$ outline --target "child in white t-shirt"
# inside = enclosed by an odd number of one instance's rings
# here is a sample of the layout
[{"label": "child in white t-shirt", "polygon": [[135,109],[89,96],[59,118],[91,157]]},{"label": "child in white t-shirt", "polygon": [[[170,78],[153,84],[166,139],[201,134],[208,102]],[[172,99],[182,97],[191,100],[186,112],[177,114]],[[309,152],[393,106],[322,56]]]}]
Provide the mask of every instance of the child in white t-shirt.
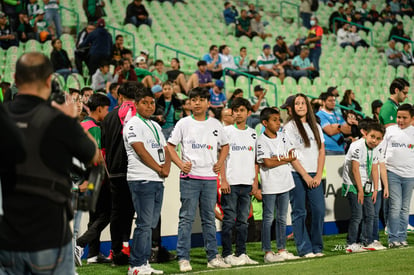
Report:
[{"label": "child in white t-shirt", "polygon": [[[222,125],[216,118],[211,118],[206,115],[209,105],[210,93],[206,88],[196,87],[189,92],[192,115],[178,121],[168,141],[168,148],[172,159],[181,171],[180,180],[180,194],[181,206],[179,216],[179,221],[177,247],[177,255],[181,272],[191,271],[190,259],[191,237],[191,231],[197,207],[199,204],[203,236],[208,259],[208,268],[230,267],[218,253],[217,246],[214,208],[216,203],[217,191],[217,175],[221,170],[229,151],[228,142]],[[181,159],[174,148],[181,143]]]},{"label": "child in white t-shirt", "polygon": [[[369,123],[366,128],[366,136],[358,141],[352,143],[345,158],[343,173],[343,195],[347,197],[351,208],[351,217],[348,228],[347,245],[346,252],[350,253],[377,250],[373,244],[372,233],[375,214],[374,205],[377,197],[379,176],[378,175],[378,165],[380,154],[377,148],[383,138],[385,131],[384,127],[377,123]],[[362,244],[358,244],[360,224],[361,226],[361,240]]]},{"label": "child in white t-shirt", "polygon": [[[229,142],[229,154],[221,172],[221,203],[224,215],[222,229],[221,233],[223,250],[222,255],[225,262],[233,266],[249,264],[258,264],[258,262],[250,259],[246,253],[246,244],[248,233],[248,219],[250,211],[250,193],[256,193],[258,189],[258,184],[255,166],[256,150],[256,131],[246,125],[247,118],[251,113],[251,104],[247,99],[241,98],[235,98],[231,105],[235,124],[225,127],[224,130]],[[236,230],[236,252],[234,256],[232,253],[232,240],[233,226]]]},{"label": "child in white t-shirt", "polygon": [[[286,221],[289,202],[289,191],[295,187],[289,164],[296,159],[292,143],[288,139],[284,133],[278,132],[280,128],[280,114],[278,110],[271,108],[264,108],[260,114],[260,122],[264,125],[265,129],[264,133],[259,136],[257,143],[257,161],[260,165],[260,173],[262,188],[263,214],[262,229],[262,249],[265,251],[264,262],[275,262],[298,258],[286,250]],[[271,229],[275,214],[276,210],[276,224],[275,229],[278,253],[276,254],[272,251],[271,244]]]},{"label": "child in white t-shirt", "polygon": [[163,271],[154,270],[148,262],[151,255],[151,241],[152,229],[156,227],[160,217],[162,203],[164,190],[164,178],[168,176],[170,170],[171,160],[161,128],[156,122],[150,120],[150,116],[155,112],[155,101],[154,96],[150,90],[143,90],[136,95],[135,100],[135,106],[137,111],[137,115],[131,118],[125,125],[123,131],[124,143],[128,158],[127,179],[134,207],[137,214],[136,227],[134,231],[130,257],[130,267],[128,273],[161,274]]}]

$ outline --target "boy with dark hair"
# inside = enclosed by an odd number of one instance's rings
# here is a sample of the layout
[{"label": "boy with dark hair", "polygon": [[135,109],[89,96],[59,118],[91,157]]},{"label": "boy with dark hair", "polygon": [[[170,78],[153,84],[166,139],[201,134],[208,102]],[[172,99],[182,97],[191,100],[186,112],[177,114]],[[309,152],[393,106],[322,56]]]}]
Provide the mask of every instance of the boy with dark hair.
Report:
[{"label": "boy with dark hair", "polygon": [[[260,114],[260,119],[265,128],[264,134],[258,137],[257,144],[257,161],[260,165],[260,171],[262,191],[263,211],[262,236],[262,250],[265,251],[264,262],[276,262],[299,258],[286,250],[286,221],[289,202],[289,191],[295,187],[289,164],[297,158],[292,144],[287,138],[286,134],[279,132],[280,124],[280,115],[279,111],[273,108],[264,108]],[[273,221],[275,217],[275,208],[276,210],[276,224],[275,229],[278,253],[273,252],[271,246],[271,230]]]},{"label": "boy with dark hair", "polygon": [[[224,128],[224,131],[230,144],[229,153],[221,171],[221,190],[222,192],[221,203],[224,214],[222,229],[223,258],[226,263],[235,266],[249,264],[258,264],[258,262],[250,259],[246,252],[246,244],[248,232],[248,220],[250,209],[250,193],[256,193],[258,188],[257,175],[255,169],[255,155],[256,135],[255,131],[247,126],[246,122],[247,118],[251,113],[251,105],[249,101],[243,98],[237,98],[232,102],[231,107],[235,121],[235,125],[230,125]],[[234,225],[236,229],[236,255],[232,254],[232,232]]]},{"label": "boy with dark hair", "polygon": [[157,123],[150,120],[151,115],[155,112],[155,99],[153,94],[147,89],[142,89],[135,97],[135,106],[137,111],[137,115],[130,119],[125,126],[123,135],[125,147],[128,157],[128,164],[127,179],[134,207],[137,214],[136,225],[134,232],[128,274],[162,274],[163,271],[153,269],[148,262],[151,256],[151,247],[152,231],[157,225],[160,216],[164,190],[164,179],[168,176],[170,171],[171,159],[167,150],[165,138],[162,134],[161,128]]},{"label": "boy with dark hair", "polygon": [[[344,182],[342,190],[343,196],[347,196],[351,210],[351,217],[348,229],[347,244],[346,252],[350,253],[377,250],[376,246],[373,244],[372,233],[375,214],[374,205],[377,197],[379,177],[378,174],[378,165],[380,154],[377,147],[382,140],[385,133],[385,128],[377,123],[368,123],[366,127],[366,136],[351,144],[348,153],[346,154],[343,173],[343,180]],[[358,233],[361,226],[361,238],[362,244],[358,243]]]},{"label": "boy with dark hair", "polygon": [[161,84],[167,81],[168,80],[168,76],[167,75],[164,71],[164,62],[161,60],[156,60],[154,63],[154,67],[155,67],[154,71],[152,72],[153,78],[154,76],[157,80],[158,78],[160,82],[159,84]]},{"label": "boy with dark hair", "polygon": [[[196,210],[198,204],[200,207],[200,214],[205,247],[207,254],[209,268],[231,267],[231,265],[225,263],[222,258],[218,253],[217,247],[216,232],[214,208],[215,208],[217,192],[217,175],[221,170],[229,151],[229,145],[222,126],[218,120],[207,116],[210,94],[208,90],[204,88],[194,88],[189,93],[192,115],[179,120],[174,129],[168,141],[168,148],[174,163],[178,166],[181,171],[180,178],[180,195],[181,205],[179,219],[177,249],[180,271],[184,272],[193,270],[190,264],[191,232],[192,224],[194,220]],[[174,148],[181,143],[181,151],[182,157],[180,158]]]},{"label": "boy with dark hair", "polygon": [[103,89],[107,90],[107,89],[111,83],[114,83],[118,82],[120,71],[116,72],[115,76],[113,78],[112,75],[109,71],[109,62],[105,60],[103,60],[94,74],[93,74],[91,82],[91,88],[96,91],[96,90]]}]

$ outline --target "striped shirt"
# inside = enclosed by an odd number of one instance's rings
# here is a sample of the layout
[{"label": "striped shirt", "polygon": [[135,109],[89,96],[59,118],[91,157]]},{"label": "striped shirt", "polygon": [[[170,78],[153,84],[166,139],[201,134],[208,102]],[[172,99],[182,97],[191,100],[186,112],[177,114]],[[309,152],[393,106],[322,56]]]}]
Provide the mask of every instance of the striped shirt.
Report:
[{"label": "striped shirt", "polygon": [[278,61],[276,57],[272,54],[268,55],[270,56],[265,56],[263,52],[262,54],[258,56],[257,61],[257,65],[258,67],[263,66],[268,69],[273,69],[273,65],[279,64],[278,63]]}]

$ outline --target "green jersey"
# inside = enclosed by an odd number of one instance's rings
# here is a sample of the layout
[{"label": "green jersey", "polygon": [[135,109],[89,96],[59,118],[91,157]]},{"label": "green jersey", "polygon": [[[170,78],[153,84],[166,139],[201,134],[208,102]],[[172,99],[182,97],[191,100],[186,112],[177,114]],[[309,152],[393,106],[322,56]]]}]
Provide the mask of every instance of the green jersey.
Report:
[{"label": "green jersey", "polygon": [[379,117],[380,123],[384,125],[392,123],[396,123],[397,110],[398,110],[399,105],[389,98],[383,105],[381,108],[379,115]]}]

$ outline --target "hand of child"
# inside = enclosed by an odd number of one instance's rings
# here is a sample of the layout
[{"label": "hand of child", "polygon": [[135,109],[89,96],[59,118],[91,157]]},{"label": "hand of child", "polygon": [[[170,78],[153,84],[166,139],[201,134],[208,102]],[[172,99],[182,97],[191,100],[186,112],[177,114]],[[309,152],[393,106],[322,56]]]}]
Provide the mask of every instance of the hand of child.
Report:
[{"label": "hand of child", "polygon": [[383,191],[383,198],[387,199],[388,197],[389,199],[389,192],[388,188],[384,188]]},{"label": "hand of child", "polygon": [[79,185],[79,191],[83,193],[83,192],[87,191],[88,183],[89,182],[85,180],[82,184]]},{"label": "hand of child", "polygon": [[314,188],[319,186],[321,182],[321,176],[317,175],[314,177],[313,178],[313,182],[314,180],[313,186]]},{"label": "hand of child", "polygon": [[222,194],[230,194],[231,190],[231,188],[227,181],[228,180],[222,179],[221,185],[220,189],[221,189]]},{"label": "hand of child", "polygon": [[374,205],[376,203],[377,195],[378,194],[376,189],[372,194],[371,200],[372,199]]},{"label": "hand of child", "polygon": [[192,165],[192,163],[190,162],[185,162],[181,165],[183,166],[180,168],[183,173],[187,174],[191,171]]},{"label": "hand of child", "polygon": [[159,175],[163,178],[168,177],[169,173],[169,171],[168,167],[167,167],[163,164],[159,166],[161,166],[161,171],[160,169]]},{"label": "hand of child", "polygon": [[304,179],[308,187],[312,189],[314,184],[314,181],[312,177],[307,174],[307,175]]},{"label": "hand of child", "polygon": [[252,186],[252,190],[250,194],[251,195],[256,195],[259,189],[258,188],[257,184],[253,184]]},{"label": "hand of child", "polygon": [[363,205],[364,199],[364,193],[361,189],[361,192],[358,191],[357,198],[358,196],[358,203],[362,205]]},{"label": "hand of child", "polygon": [[297,155],[295,149],[291,149],[288,154],[289,160],[289,162],[291,162],[297,159]]},{"label": "hand of child", "polygon": [[214,173],[218,174],[220,172],[222,165],[221,163],[217,162],[218,163],[214,164],[213,169]]}]

